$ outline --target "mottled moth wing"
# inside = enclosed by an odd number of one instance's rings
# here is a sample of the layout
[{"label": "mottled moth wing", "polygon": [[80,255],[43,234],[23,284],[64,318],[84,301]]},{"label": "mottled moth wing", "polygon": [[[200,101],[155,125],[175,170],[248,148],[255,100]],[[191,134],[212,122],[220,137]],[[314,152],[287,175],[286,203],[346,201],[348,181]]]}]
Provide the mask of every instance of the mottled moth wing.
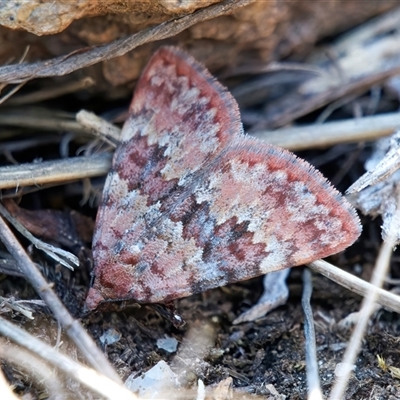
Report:
[{"label": "mottled moth wing", "polygon": [[93,247],[95,282],[89,293],[86,304],[92,310],[103,300],[131,299],[140,302],[163,302],[294,265],[298,265],[341,251],[355,241],[360,232],[358,217],[342,196],[311,166],[291,153],[247,137],[242,132],[237,104],[232,97],[207,71],[188,55],[174,48],[162,48],[153,56],[138,83],[130,109],[131,115],[123,129],[122,142],[116,151],[111,171],[105,185],[103,202],[98,212]]}]

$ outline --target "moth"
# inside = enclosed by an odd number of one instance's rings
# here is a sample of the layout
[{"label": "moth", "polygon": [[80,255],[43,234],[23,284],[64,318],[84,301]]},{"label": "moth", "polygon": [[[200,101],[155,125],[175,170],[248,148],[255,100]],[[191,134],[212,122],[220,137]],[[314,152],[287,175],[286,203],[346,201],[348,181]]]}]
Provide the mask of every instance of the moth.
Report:
[{"label": "moth", "polygon": [[102,301],[131,300],[142,303],[162,303],[285,268],[301,265],[344,250],[358,238],[361,228],[356,212],[340,193],[312,166],[290,152],[265,143],[244,134],[237,103],[227,90],[201,65],[185,52],[173,47],[162,47],[152,57],[138,82],[122,134],[122,138],[113,158],[112,169],[106,180],[102,202],[98,212],[93,242],[94,273],[95,278],[86,300],[86,308],[93,311]]}]

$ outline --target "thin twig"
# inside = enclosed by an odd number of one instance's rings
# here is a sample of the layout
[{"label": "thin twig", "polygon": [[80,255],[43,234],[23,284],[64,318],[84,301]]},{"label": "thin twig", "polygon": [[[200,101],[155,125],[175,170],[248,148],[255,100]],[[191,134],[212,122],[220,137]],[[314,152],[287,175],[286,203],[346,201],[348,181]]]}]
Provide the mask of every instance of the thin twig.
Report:
[{"label": "thin twig", "polygon": [[10,98],[17,92],[25,85],[26,81],[22,82],[9,91],[8,93],[1,98],[0,99],[0,105],[7,101]]},{"label": "thin twig", "polygon": [[96,156],[84,157],[74,157],[66,159],[51,161],[47,161],[39,163],[25,164],[1,167],[0,170],[0,189],[4,189],[34,185],[34,186],[52,183],[62,183],[98,176],[106,175],[109,171],[111,167],[111,154],[101,154]]},{"label": "thin twig", "polygon": [[93,113],[85,110],[80,110],[76,115],[76,120],[81,124],[87,129],[91,131],[95,136],[99,137],[115,148],[119,142],[121,137],[121,129],[116,126]]},{"label": "thin twig", "polygon": [[46,87],[40,90],[22,95],[16,96],[7,101],[7,106],[15,106],[20,105],[31,104],[55,98],[82,90],[90,88],[96,84],[95,80],[91,77],[84,77],[84,78],[74,82],[69,82],[65,84],[61,85]]},{"label": "thin twig", "polygon": [[315,332],[313,316],[310,300],[312,293],[312,277],[311,273],[307,268],[303,272],[303,283],[302,306],[304,314],[304,325],[305,347],[308,394],[308,400],[322,400],[322,393],[319,379],[317,357]]},{"label": "thin twig", "polygon": [[317,260],[317,261],[307,264],[311,269],[325,276],[329,279],[348,289],[353,292],[363,296],[369,296],[369,294],[372,290],[376,290],[377,294],[377,302],[387,309],[400,314],[400,297],[383,289],[374,287],[372,284],[344,271],[337,267],[323,260]]},{"label": "thin twig", "polygon": [[3,339],[0,339],[0,355],[2,360],[9,362],[15,366],[17,366],[19,371],[22,369],[27,374],[42,387],[44,387],[48,393],[49,399],[62,399],[67,398],[64,386],[61,379],[53,368],[50,368],[48,364],[38,357],[33,355],[25,349],[10,343]]},{"label": "thin twig", "polygon": [[28,256],[7,225],[0,216],[0,238],[10,253],[17,261],[19,269],[23,272],[25,277],[39,294],[53,313],[68,335],[74,342],[91,365],[98,371],[119,383],[120,379],[104,355],[97,347],[92,339],[78,321],[74,320],[55,293],[53,291],[36,266]]},{"label": "thin twig", "polygon": [[295,151],[303,150],[312,148],[327,147],[337,144],[374,140],[391,134],[400,127],[400,113],[396,112],[356,119],[350,119],[341,121],[329,122],[322,124],[316,124],[291,128],[285,128],[273,131],[258,131],[250,134],[271,144]]},{"label": "thin twig", "polygon": [[29,64],[13,65],[0,67],[0,82],[13,83],[19,83],[23,81],[41,77],[63,76],[72,72],[95,64],[110,59],[121,56],[130,51],[143,44],[168,38],[176,35],[186,29],[200,22],[224,15],[238,8],[251,4],[255,0],[227,0],[222,2],[197,11],[192,14],[170,20],[108,44],[92,48],[82,54],[83,50],[69,55],[60,56],[50,60],[42,61]]},{"label": "thin twig", "polygon": [[61,370],[85,386],[104,397],[110,399],[117,399],[136,400],[137,398],[134,394],[125,388],[120,384],[97,372],[89,368],[82,365],[56,350],[5,319],[0,317],[0,334],[7,337],[14,342],[36,354],[42,359],[47,361]]},{"label": "thin twig", "polygon": [[[5,102],[16,93],[25,85],[26,81],[25,81],[23,82],[22,82],[9,91],[7,94],[0,98],[0,105],[4,103]],[[26,46],[25,50],[21,57],[19,61],[19,64],[21,64],[25,58],[28,53],[30,46]],[[6,86],[5,84],[1,84],[0,87],[0,92]]]},{"label": "thin twig", "polygon": [[391,228],[389,233],[381,248],[376,262],[371,281],[371,288],[363,300],[360,311],[360,316],[346,349],[343,359],[342,366],[342,373],[338,376],[329,398],[331,400],[337,400],[342,399],[345,391],[358,353],[370,318],[375,309],[375,304],[378,300],[379,296],[378,292],[380,287],[383,283],[390,264],[390,259],[393,253],[393,249],[396,243],[398,230],[400,223],[400,200],[398,197],[397,202],[397,209],[395,214],[392,219]]}]

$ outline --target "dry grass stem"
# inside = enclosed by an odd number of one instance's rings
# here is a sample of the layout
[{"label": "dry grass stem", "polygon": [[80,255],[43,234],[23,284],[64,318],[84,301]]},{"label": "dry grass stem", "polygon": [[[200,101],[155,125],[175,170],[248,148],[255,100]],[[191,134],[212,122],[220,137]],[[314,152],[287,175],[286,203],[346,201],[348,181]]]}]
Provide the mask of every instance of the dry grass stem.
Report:
[{"label": "dry grass stem", "polygon": [[[95,369],[117,382],[120,382],[119,377],[104,355],[97,347],[90,336],[78,321],[74,320],[68,311],[46,281],[34,263],[33,263],[2,218],[0,218],[0,238],[7,249],[17,262],[20,270],[23,272],[25,277],[30,283],[46,303],[68,335],[80,350],[82,354]],[[4,321],[0,326],[4,325]]]},{"label": "dry grass stem", "polygon": [[101,154],[96,156],[84,157],[74,157],[66,159],[51,161],[47,161],[39,163],[25,164],[12,166],[0,167],[0,189],[18,188],[24,186],[34,186],[57,183],[60,184],[77,180],[99,176],[106,175],[111,167],[111,154]]},{"label": "dry grass stem", "polygon": [[312,294],[312,276],[309,270],[305,269],[303,272],[303,283],[302,306],[304,314],[304,328],[305,344],[306,366],[307,375],[308,397],[309,400],[323,400],[318,371],[318,366],[315,331],[313,315],[310,302]]},{"label": "dry grass stem", "polygon": [[56,350],[5,319],[0,317],[0,334],[8,338],[12,341],[27,349],[53,365],[71,377],[96,393],[109,399],[119,399],[134,400],[138,398],[135,395],[120,384],[111,379],[106,376],[100,374],[94,370],[82,365]]},{"label": "dry grass stem", "polygon": [[115,147],[119,143],[121,135],[121,129],[117,127],[113,124],[99,117],[95,114],[84,110],[80,110],[76,115],[76,120],[86,128],[84,129],[90,130],[93,135],[100,137],[112,146]]},{"label": "dry grass stem", "polygon": [[398,198],[398,208],[392,222],[391,233],[383,244],[379,253],[373,273],[371,281],[371,287],[364,296],[360,311],[360,316],[346,349],[343,359],[343,373],[339,376],[331,392],[329,399],[334,400],[341,399],[344,394],[354,365],[361,346],[362,340],[365,334],[369,320],[375,309],[375,303],[379,301],[379,293],[380,287],[383,283],[389,267],[391,258],[397,237],[397,232],[399,228],[400,216],[400,203]]},{"label": "dry grass stem", "polygon": [[9,99],[16,93],[24,86],[26,82],[23,82],[17,85],[5,95],[4,96],[0,98],[0,105],[4,103]]},{"label": "dry grass stem", "polygon": [[377,295],[377,299],[376,301],[386,309],[400,314],[400,297],[383,289],[374,287],[373,285],[351,274],[346,272],[335,266],[323,260],[317,260],[317,261],[307,264],[311,269],[323,275],[329,279],[346,288],[349,290],[362,296],[369,296],[369,294],[372,290],[376,290]]},{"label": "dry grass stem", "polygon": [[389,231],[387,232],[386,239],[383,243],[380,250],[371,279],[371,287],[364,296],[360,311],[360,316],[355,327],[345,352],[343,359],[343,370],[332,389],[329,399],[332,400],[340,399],[344,395],[352,370],[361,347],[362,341],[366,331],[368,322],[375,309],[375,303],[379,301],[379,291],[384,281],[390,266],[390,262],[397,239],[397,233],[400,228],[400,196],[397,194],[397,208],[391,220]]},{"label": "dry grass stem", "polygon": [[269,143],[278,146],[294,151],[333,146],[337,144],[348,143],[363,141],[371,141],[391,134],[400,127],[400,112],[391,113],[341,121],[329,122],[322,124],[318,124],[288,128],[284,128],[272,131],[260,131],[252,132],[251,135]]},{"label": "dry grass stem", "polygon": [[85,77],[78,81],[57,86],[53,87],[45,87],[42,89],[35,92],[17,96],[15,96],[7,101],[7,106],[19,106],[27,104],[31,104],[59,97],[67,94],[74,93],[81,90],[87,89],[95,85],[96,83],[93,78],[89,77]]},{"label": "dry grass stem", "polygon": [[[37,384],[46,389],[49,399],[67,398],[64,386],[60,378],[53,368],[51,368],[40,358],[33,355],[25,349],[18,346],[14,345],[3,339],[0,339],[0,355],[1,359],[16,366],[26,372],[33,380]],[[33,369],[32,366],[36,366]]]}]

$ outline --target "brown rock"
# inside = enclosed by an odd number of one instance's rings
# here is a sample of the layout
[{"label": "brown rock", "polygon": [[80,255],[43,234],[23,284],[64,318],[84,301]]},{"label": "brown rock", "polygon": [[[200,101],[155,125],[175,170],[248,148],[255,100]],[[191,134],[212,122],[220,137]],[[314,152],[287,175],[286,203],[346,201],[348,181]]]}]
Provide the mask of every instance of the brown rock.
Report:
[{"label": "brown rock", "polygon": [[[114,97],[124,93],[120,91],[113,95],[109,86],[125,85],[135,80],[155,48],[163,44],[175,44],[188,50],[197,59],[203,62],[214,73],[224,69],[234,76],[237,67],[250,66],[256,68],[274,60],[278,60],[291,55],[300,60],[317,41],[324,37],[343,31],[397,5],[399,2],[387,1],[361,3],[355,0],[339,1],[289,2],[273,1],[258,1],[237,9],[231,14],[201,22],[166,40],[146,44],[119,57],[104,62],[79,72],[96,78],[98,91],[106,89]],[[115,0],[103,1],[83,0],[72,2],[68,0],[34,0],[27,2],[9,1],[0,7],[0,63],[17,63],[29,44],[29,50],[25,60],[29,62],[48,59],[73,52],[79,52],[88,47],[106,44],[173,18],[192,13],[197,9],[219,2],[215,0],[201,1],[177,1],[165,0],[129,1]],[[62,79],[77,79],[72,75]]]}]

